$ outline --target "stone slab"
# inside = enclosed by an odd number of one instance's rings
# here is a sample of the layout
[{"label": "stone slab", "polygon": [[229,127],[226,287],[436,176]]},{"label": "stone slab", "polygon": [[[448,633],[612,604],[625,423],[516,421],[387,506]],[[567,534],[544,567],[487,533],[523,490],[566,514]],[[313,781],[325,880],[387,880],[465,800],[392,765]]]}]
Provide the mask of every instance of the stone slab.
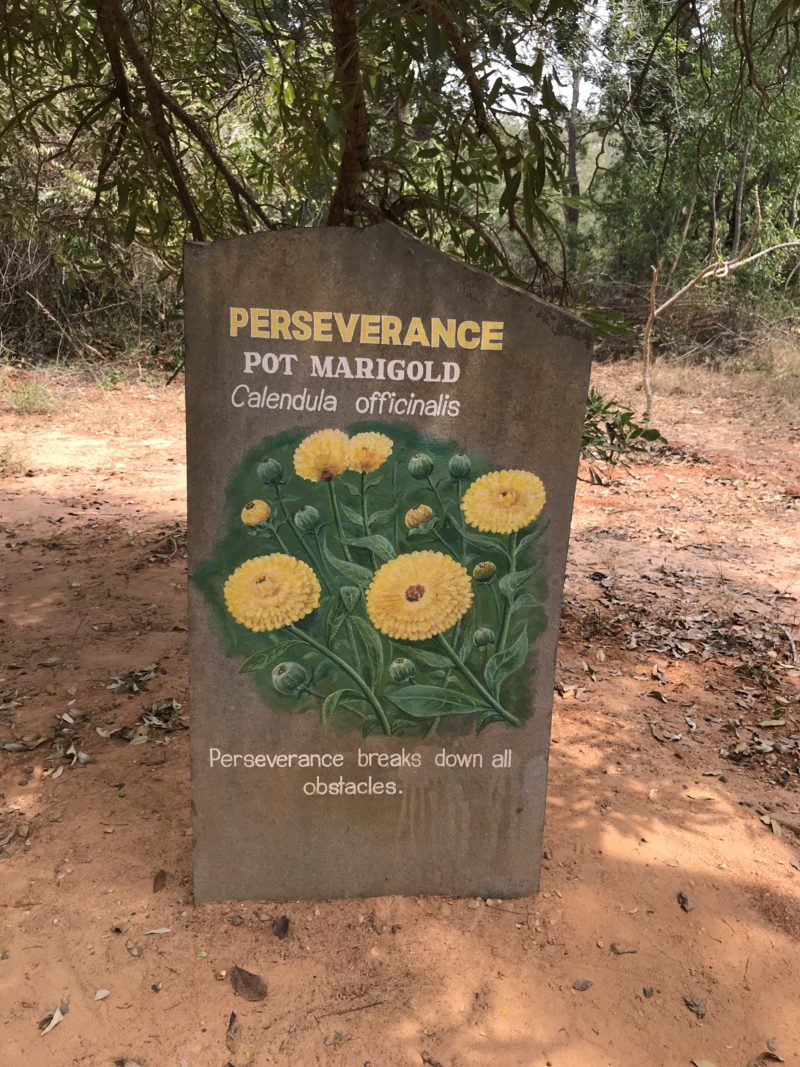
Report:
[{"label": "stone slab", "polygon": [[[259,234],[185,248],[186,368],[189,505],[190,694],[195,900],[284,900],[410,894],[501,897],[538,889],[555,657],[565,563],[591,357],[591,330],[577,318],[451,259],[387,223],[366,229],[312,229]],[[492,580],[480,582],[472,574],[477,563],[495,564]],[[363,488],[371,541],[364,542]],[[302,443],[317,431],[339,431]]]}]

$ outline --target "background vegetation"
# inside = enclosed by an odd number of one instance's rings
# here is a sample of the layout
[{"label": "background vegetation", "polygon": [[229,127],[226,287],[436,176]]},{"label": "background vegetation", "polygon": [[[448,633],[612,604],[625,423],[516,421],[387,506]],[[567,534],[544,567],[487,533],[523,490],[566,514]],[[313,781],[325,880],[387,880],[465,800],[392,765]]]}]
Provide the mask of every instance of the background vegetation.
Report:
[{"label": "background vegetation", "polygon": [[[13,363],[82,358],[107,362],[131,355],[169,367],[180,365],[180,260],[182,243],[269,228],[392,220],[453,255],[544,296],[575,305],[609,338],[610,348],[630,346],[646,313],[652,266],[660,265],[658,298],[662,300],[702,268],[743,252],[797,239],[800,207],[800,89],[796,74],[798,8],[791,0],[674,0],[547,0],[281,1],[57,0],[45,11],[29,0],[12,0],[3,7],[0,51],[0,359]],[[703,360],[742,358],[760,330],[795,338],[800,258],[791,246],[695,290],[691,301],[660,321],[654,336]]]}]

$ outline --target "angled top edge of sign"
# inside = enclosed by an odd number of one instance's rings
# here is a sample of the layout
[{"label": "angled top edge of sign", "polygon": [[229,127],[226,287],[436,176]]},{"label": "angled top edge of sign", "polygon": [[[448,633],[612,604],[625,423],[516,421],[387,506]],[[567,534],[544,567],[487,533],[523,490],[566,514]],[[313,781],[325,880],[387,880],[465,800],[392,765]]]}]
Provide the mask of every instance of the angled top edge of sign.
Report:
[{"label": "angled top edge of sign", "polygon": [[185,260],[192,258],[206,260],[217,252],[227,253],[230,245],[238,243],[240,247],[304,241],[331,242],[347,239],[365,242],[385,242],[388,249],[394,242],[398,248],[404,246],[433,260],[445,260],[473,281],[498,287],[514,298],[535,308],[536,314],[544,319],[555,336],[570,336],[587,347],[586,362],[591,363],[591,349],[594,339],[594,329],[574,312],[557,306],[504,280],[499,279],[479,268],[470,265],[420,239],[389,220],[366,227],[301,227],[282,230],[267,230],[206,242],[187,241],[184,245]]}]

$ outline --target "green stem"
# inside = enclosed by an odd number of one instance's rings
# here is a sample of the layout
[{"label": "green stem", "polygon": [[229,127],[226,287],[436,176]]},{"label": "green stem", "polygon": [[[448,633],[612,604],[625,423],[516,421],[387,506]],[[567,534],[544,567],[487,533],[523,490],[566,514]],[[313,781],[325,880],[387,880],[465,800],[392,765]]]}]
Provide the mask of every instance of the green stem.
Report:
[{"label": "green stem", "polygon": [[[510,625],[513,593],[507,597],[504,607],[503,616],[500,633],[497,644],[498,651],[503,651],[507,638]],[[517,532],[510,534],[509,545],[509,557],[510,563],[509,570],[509,574],[513,574],[516,569],[517,547]]]},{"label": "green stem", "polygon": [[495,607],[495,624],[498,633],[502,623],[502,609],[500,604],[499,597],[495,581],[493,579],[491,583],[491,592]]},{"label": "green stem", "polygon": [[306,641],[309,645],[336,665],[354,681],[364,694],[368,702],[375,711],[385,735],[391,735],[391,727],[385,712],[372,691],[358,672],[329,648],[319,642],[309,634],[301,630],[295,625],[291,623],[286,627],[291,633],[300,639]]},{"label": "green stem", "polygon": [[461,481],[459,478],[456,482],[456,506],[460,517],[461,535],[461,562],[465,567],[467,562],[467,549],[466,532],[463,525],[463,516],[461,513]]},{"label": "green stem", "polygon": [[443,634],[439,634],[439,641],[453,662],[456,668],[469,682],[481,697],[510,724],[517,727],[521,726],[521,721],[498,702],[459,657]]},{"label": "green stem", "polygon": [[[332,592],[322,558],[321,549],[319,552],[319,556],[311,549],[310,544],[305,544],[305,539],[298,531],[298,536],[305,551],[312,563],[313,567],[318,570],[322,585],[326,593],[331,594]],[[319,549],[319,543],[318,538],[315,540]],[[315,529],[314,534],[318,533]]]},{"label": "green stem", "polygon": [[[302,550],[306,550],[299,533],[289,515],[286,506],[280,493],[280,487],[276,483],[275,488],[276,495],[281,512],[286,522],[290,528]],[[314,563],[313,558],[309,556]]]},{"label": "green stem", "polygon": [[327,480],[334,520],[342,547],[347,560],[353,562],[349,547],[347,543],[336,496],[332,478]]},{"label": "green stem", "polygon": [[330,590],[335,592],[336,587],[331,575],[330,570],[327,565],[320,537],[320,531],[318,526],[313,531],[314,540],[321,573],[326,575],[326,584]]},{"label": "green stem", "polygon": [[[364,530],[364,537],[369,536],[369,523],[365,482],[366,474],[361,471],[360,479],[361,501],[361,507],[362,519]],[[377,561],[374,553],[370,549],[370,557],[372,561],[373,570],[375,570],[377,565]]]},{"label": "green stem", "polygon": [[441,495],[437,487],[428,474],[427,481],[436,498],[442,512],[443,518],[448,521],[450,520],[449,512]]},{"label": "green stem", "polygon": [[351,616],[348,614],[345,620],[345,627],[353,654],[354,662],[358,662],[360,657],[359,649],[356,640]]},{"label": "green stem", "polygon": [[283,552],[287,555],[291,555],[287,547],[281,537],[275,525],[271,526],[271,531]]},{"label": "green stem", "polygon": [[443,546],[447,553],[453,557],[454,559],[458,560],[458,557],[456,553],[447,543],[441,536],[435,528],[431,531],[436,538]]}]

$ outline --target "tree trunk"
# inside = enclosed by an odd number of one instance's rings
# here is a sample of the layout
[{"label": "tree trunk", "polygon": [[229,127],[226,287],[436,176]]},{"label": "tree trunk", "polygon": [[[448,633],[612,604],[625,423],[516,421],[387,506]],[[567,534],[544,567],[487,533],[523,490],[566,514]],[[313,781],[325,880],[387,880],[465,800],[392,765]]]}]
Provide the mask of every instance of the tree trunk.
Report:
[{"label": "tree trunk", "polygon": [[368,141],[369,123],[364,94],[360,63],[359,43],[354,0],[329,0],[334,39],[337,80],[340,84],[345,133],[345,140],[336,184],[329,208],[327,224],[333,226],[344,224],[357,210],[362,176],[369,167]]},{"label": "tree trunk", "polygon": [[[567,120],[567,178],[570,197],[577,198],[580,194],[580,185],[577,173],[577,124],[579,112],[579,100],[582,75],[580,68],[576,65],[572,73],[572,90],[571,105]],[[569,226],[576,230],[579,222],[579,207],[574,204],[566,204],[565,209],[565,222]]]},{"label": "tree trunk", "polygon": [[739,252],[741,244],[742,220],[742,213],[748,161],[752,139],[752,135],[748,135],[743,146],[739,175],[737,181],[734,206],[733,227],[731,257],[735,258]]}]

